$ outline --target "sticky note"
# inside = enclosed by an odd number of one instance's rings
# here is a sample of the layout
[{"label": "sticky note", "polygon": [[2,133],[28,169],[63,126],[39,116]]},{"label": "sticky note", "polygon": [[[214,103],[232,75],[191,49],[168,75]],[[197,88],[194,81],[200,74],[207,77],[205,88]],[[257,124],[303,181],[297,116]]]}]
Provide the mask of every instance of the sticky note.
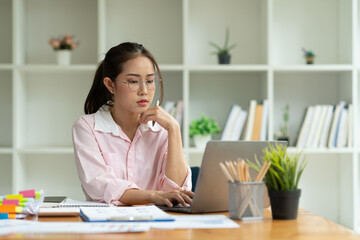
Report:
[{"label": "sticky note", "polygon": [[9,219],[9,216],[8,215],[10,214],[6,213],[0,213],[0,219]]},{"label": "sticky note", "polygon": [[35,199],[40,199],[41,193],[40,192],[36,192],[35,195]]},{"label": "sticky note", "polygon": [[19,194],[22,194],[24,198],[25,197],[30,197],[35,198],[36,196],[35,190],[33,189],[29,190],[19,191]]},{"label": "sticky note", "polygon": [[18,199],[19,201],[23,201],[23,195],[19,194],[15,194],[17,195],[6,195],[6,199]]},{"label": "sticky note", "polygon": [[14,205],[18,206],[19,204],[19,199],[4,199],[2,203],[4,205]]},{"label": "sticky note", "polygon": [[0,213],[16,213],[16,206],[14,205],[0,205]]}]

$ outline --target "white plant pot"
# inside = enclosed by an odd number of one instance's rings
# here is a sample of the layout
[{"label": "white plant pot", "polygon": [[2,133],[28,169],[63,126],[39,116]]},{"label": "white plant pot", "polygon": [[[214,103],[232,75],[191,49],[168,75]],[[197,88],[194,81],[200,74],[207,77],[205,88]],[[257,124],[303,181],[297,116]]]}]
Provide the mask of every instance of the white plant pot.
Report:
[{"label": "white plant pot", "polygon": [[211,140],[211,136],[209,135],[197,135],[195,136],[194,137],[194,143],[197,149],[198,148],[205,148],[207,143],[207,142]]},{"label": "white plant pot", "polygon": [[57,61],[58,65],[70,65],[71,61],[71,50],[57,50],[56,53],[57,57]]}]

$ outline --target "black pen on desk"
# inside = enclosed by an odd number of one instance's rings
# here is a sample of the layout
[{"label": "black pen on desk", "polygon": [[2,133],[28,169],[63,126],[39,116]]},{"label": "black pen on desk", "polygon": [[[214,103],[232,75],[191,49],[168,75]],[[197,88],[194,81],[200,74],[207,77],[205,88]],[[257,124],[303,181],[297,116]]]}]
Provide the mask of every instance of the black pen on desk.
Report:
[{"label": "black pen on desk", "polygon": [[[159,100],[157,100],[156,105],[157,106],[159,106]],[[155,121],[153,121],[152,126],[156,125],[155,124]]]}]

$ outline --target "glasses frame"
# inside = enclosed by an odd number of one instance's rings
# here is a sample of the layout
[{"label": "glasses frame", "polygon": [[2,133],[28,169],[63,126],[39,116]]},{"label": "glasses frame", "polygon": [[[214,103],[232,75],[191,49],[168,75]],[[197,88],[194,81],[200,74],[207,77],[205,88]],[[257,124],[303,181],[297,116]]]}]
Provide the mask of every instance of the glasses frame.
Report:
[{"label": "glasses frame", "polygon": [[139,81],[137,90],[132,90],[130,86],[130,83],[127,81],[120,81],[120,82],[128,85],[128,89],[132,92],[136,92],[140,90],[144,85],[145,84],[147,90],[152,91],[157,89],[155,88],[157,88],[159,84],[162,80],[158,75],[156,75],[154,80],[155,82],[155,87],[152,89],[150,89],[146,83],[146,81],[148,80],[139,78]]}]

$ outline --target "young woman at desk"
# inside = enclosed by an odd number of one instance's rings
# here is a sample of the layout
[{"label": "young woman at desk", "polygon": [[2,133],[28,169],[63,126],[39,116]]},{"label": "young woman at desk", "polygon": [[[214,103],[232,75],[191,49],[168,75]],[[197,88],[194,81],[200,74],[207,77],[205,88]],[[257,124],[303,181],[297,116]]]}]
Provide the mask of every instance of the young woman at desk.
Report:
[{"label": "young woman at desk", "polygon": [[85,115],[80,117],[73,125],[73,139],[77,171],[87,200],[100,201],[109,203],[130,205],[152,203],[171,206],[174,201],[182,204],[191,203],[191,171],[184,158],[180,127],[176,120],[159,106],[150,107],[156,90],[160,90],[160,105],[163,98],[163,84],[161,74],[157,63],[151,53],[140,44],[126,42],[110,49],[96,71],[93,83],[85,103]]}]

